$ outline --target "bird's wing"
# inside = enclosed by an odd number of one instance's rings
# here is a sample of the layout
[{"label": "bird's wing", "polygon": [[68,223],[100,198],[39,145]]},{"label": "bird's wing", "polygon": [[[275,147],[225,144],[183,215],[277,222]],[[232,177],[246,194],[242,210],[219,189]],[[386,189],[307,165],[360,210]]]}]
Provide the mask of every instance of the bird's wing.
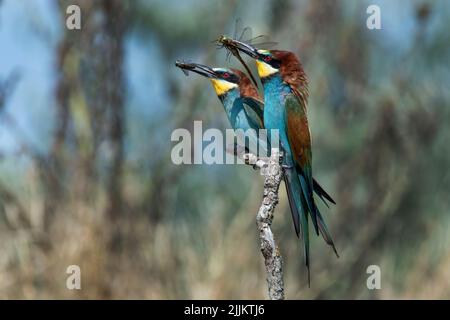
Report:
[{"label": "bird's wing", "polygon": [[303,195],[306,201],[308,212],[309,210],[317,234],[318,233],[317,212],[313,197],[312,161],[311,142],[310,134],[306,112],[306,107],[298,97],[294,94],[289,94],[286,98],[285,106],[286,126],[287,134],[293,157],[299,178]]},{"label": "bird's wing", "polygon": [[[314,181],[312,177],[312,163],[311,140],[306,111],[306,106],[302,99],[298,98],[297,94],[291,94],[286,97],[285,105],[286,109],[285,117],[287,134],[292,152],[300,183],[303,199],[306,204],[301,206],[309,211],[317,234],[321,233],[326,243],[332,247],[336,255],[338,256],[332,237],[328,230],[321,214],[316,205],[313,197]],[[329,195],[326,196],[334,203]],[[316,182],[316,189],[318,185]]]},{"label": "bird's wing", "polygon": [[229,115],[229,120],[233,129],[236,129],[236,123],[238,114],[243,110],[243,104],[241,100],[242,99],[235,99],[235,100],[233,103],[232,107],[229,112],[228,117]]},{"label": "bird's wing", "polygon": [[264,105],[261,101],[251,97],[243,97],[242,100],[243,107],[248,121],[253,129],[257,131],[259,147],[259,155],[267,154],[267,150],[270,149],[270,144],[268,140],[264,135],[259,132],[259,129],[263,129],[264,127],[263,115]]},{"label": "bird's wing", "polygon": [[306,108],[294,94],[288,94],[286,98],[285,107],[286,126],[287,134],[294,158],[295,161],[302,169],[311,165],[312,158],[311,149],[311,140],[307,117],[306,114]]},{"label": "bird's wing", "polygon": [[247,117],[251,118],[255,124],[256,123],[257,123],[259,128],[263,128],[264,126],[263,116],[264,112],[264,103],[251,97],[245,97],[243,98],[242,98],[244,109],[246,113]]}]

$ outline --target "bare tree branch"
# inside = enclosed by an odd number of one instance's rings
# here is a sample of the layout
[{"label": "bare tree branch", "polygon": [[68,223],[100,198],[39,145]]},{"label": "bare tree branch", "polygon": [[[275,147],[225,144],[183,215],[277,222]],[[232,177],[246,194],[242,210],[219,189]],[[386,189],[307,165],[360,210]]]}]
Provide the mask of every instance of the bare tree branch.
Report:
[{"label": "bare tree branch", "polygon": [[257,215],[256,220],[259,232],[261,251],[264,258],[266,271],[269,297],[272,300],[284,300],[284,285],[283,280],[282,257],[277,246],[271,229],[271,225],[273,220],[275,207],[278,203],[278,192],[281,181],[283,177],[283,173],[281,169],[281,157],[278,149],[272,149],[271,158],[259,158],[252,154],[244,154],[244,160],[249,164],[253,164],[254,167],[261,169],[265,177],[264,186],[263,200]]}]

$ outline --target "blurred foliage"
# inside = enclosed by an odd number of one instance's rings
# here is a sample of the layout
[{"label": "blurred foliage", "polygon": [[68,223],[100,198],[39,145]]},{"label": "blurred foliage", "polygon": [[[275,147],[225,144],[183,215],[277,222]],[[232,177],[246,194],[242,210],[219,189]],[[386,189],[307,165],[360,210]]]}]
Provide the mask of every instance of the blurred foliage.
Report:
[{"label": "blurred foliage", "polygon": [[[60,12],[61,35],[54,53],[54,100],[47,108],[56,108],[53,135],[46,152],[38,152],[25,142],[13,118],[5,110],[9,94],[21,77],[0,78],[0,124],[13,132],[20,147],[18,153],[0,155],[0,298],[250,298],[266,298],[265,275],[256,233],[255,216],[261,198],[262,176],[245,166],[175,166],[170,160],[170,132],[175,128],[192,129],[194,120],[203,120],[203,127],[229,128],[222,108],[206,80],[193,76],[187,78],[173,66],[174,59],[183,58],[217,66],[239,65],[214,48],[211,41],[224,32],[232,35],[235,19],[240,18],[258,34],[266,34],[279,43],[278,48],[295,51],[303,62],[310,81],[309,117],[313,137],[314,175],[338,202],[332,209],[323,208],[341,255],[338,260],[319,238],[312,239],[312,286],[308,289],[300,244],[293,229],[283,188],[273,227],[284,258],[286,297],[292,299],[387,298],[449,298],[450,292],[449,172],[450,148],[449,36],[447,23],[450,7],[446,1],[411,1],[404,10],[414,24],[410,41],[386,41],[390,30],[370,31],[365,25],[367,3],[350,1],[165,1],[77,1],[83,12],[83,29],[77,33],[64,29],[64,13],[69,1],[55,2]],[[153,82],[139,84],[140,95],[145,95],[144,111],[137,111],[136,89],[130,85],[129,42],[137,43],[146,53],[139,65]],[[65,289],[66,267],[77,263],[82,269],[82,291],[72,291]],[[382,290],[368,290],[366,268],[373,263],[382,269]],[[401,5],[382,7],[382,18],[387,10],[403,10]]]}]

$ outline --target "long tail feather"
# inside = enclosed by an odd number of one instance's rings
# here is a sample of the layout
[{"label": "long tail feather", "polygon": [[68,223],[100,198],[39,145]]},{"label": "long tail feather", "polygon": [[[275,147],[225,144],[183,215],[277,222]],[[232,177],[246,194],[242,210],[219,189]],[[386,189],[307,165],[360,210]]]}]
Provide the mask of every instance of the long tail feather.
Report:
[{"label": "long tail feather", "polygon": [[301,236],[300,235],[300,228],[299,213],[298,211],[295,203],[293,191],[291,187],[291,184],[287,175],[290,174],[285,171],[284,180],[290,208],[294,226],[297,237]]},{"label": "long tail feather", "polygon": [[311,278],[310,275],[310,263],[309,242],[309,229],[308,216],[306,210],[306,202],[302,194],[300,194],[300,197],[303,204],[301,208],[302,208],[302,214],[300,215],[300,219],[302,227],[302,234],[304,242],[305,262],[306,268],[307,266],[308,282],[308,287],[310,287]]},{"label": "long tail feather", "polygon": [[298,175],[300,182],[301,187],[301,191],[303,195],[305,201],[303,202],[307,205],[303,208],[308,209],[308,210],[311,216],[315,230],[316,234],[319,235],[319,233],[317,221],[317,216],[316,207],[313,196],[311,188],[311,186],[307,181],[302,173],[299,173]]},{"label": "long tail feather", "polygon": [[310,285],[310,264],[309,241],[308,207],[302,191],[301,185],[297,174],[295,170],[291,169],[285,169],[285,181],[286,185],[291,208],[291,213],[293,216],[294,224],[296,228],[296,233],[298,229],[298,234],[301,234],[303,242],[304,250],[304,254],[305,264],[307,268],[308,280],[308,285]]},{"label": "long tail feather", "polygon": [[320,213],[320,212],[317,207],[318,217],[318,223],[320,232],[323,238],[328,245],[332,247],[334,252],[339,259],[339,255],[336,248],[331,235],[321,214]]},{"label": "long tail feather", "polygon": [[321,199],[325,204],[328,208],[329,207],[328,203],[325,200],[325,199],[334,204],[335,206],[336,204],[336,203],[332,197],[323,189],[317,181],[313,178],[313,187],[314,191]]}]

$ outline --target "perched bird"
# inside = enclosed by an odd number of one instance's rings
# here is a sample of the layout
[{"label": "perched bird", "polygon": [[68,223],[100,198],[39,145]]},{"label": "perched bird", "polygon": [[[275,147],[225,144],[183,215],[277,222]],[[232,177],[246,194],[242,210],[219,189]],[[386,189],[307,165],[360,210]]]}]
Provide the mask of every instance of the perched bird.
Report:
[{"label": "perched bird", "polygon": [[331,246],[338,257],[338,254],[329,231],[313,197],[313,189],[317,193],[334,203],[322,188],[318,193],[312,177],[312,160],[311,139],[307,115],[308,87],[308,81],[302,65],[294,53],[288,51],[272,50],[260,50],[246,43],[234,40],[233,45],[239,50],[256,60],[258,73],[264,88],[264,125],[266,129],[279,129],[280,141],[284,153],[283,164],[285,172],[285,181],[290,201],[297,236],[301,232],[304,244],[305,261],[308,271],[308,283],[310,280],[309,261],[309,232],[308,213],[311,218],[317,235],[321,234],[327,244]]},{"label": "perched bird", "polygon": [[[212,83],[214,89],[218,97],[223,104],[224,110],[233,129],[241,129],[247,132],[247,136],[249,140],[249,146],[261,148],[260,152],[266,152],[266,141],[259,140],[258,130],[263,127],[263,104],[260,99],[257,90],[248,77],[244,73],[237,69],[215,68],[195,63],[186,63],[177,61],[175,65],[185,71],[191,71],[201,75],[209,79]],[[254,148],[252,151],[257,152]]]},{"label": "perched bird", "polygon": [[[264,128],[264,104],[262,103],[257,90],[245,73],[235,69],[216,68],[194,63],[188,63],[177,61],[175,65],[185,71],[191,71],[210,79],[217,94],[224,107],[226,113],[233,129],[260,129]],[[286,180],[289,175],[285,175],[285,182],[287,190],[292,214],[297,235],[299,235],[299,214],[292,193],[294,191],[289,189],[290,183]],[[334,200],[325,191],[315,179],[313,179],[313,188],[316,193],[324,202],[328,206],[325,199],[334,204]],[[257,141],[262,144],[262,149],[266,148],[265,141]]]}]

